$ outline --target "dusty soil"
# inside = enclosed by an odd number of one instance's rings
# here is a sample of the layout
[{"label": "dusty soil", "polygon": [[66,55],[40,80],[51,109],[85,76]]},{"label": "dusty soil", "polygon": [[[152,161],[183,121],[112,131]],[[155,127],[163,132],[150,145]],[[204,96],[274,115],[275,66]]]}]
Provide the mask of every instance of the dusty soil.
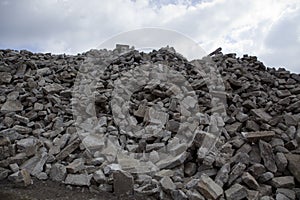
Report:
[{"label": "dusty soil", "polygon": [[102,192],[97,193],[92,193],[86,188],[77,188],[75,187],[69,188],[62,184],[49,181],[40,181],[34,180],[34,184],[27,187],[23,187],[17,186],[12,183],[8,181],[0,181],[0,200],[70,200],[68,199],[77,200],[117,200],[117,197],[110,193]]}]

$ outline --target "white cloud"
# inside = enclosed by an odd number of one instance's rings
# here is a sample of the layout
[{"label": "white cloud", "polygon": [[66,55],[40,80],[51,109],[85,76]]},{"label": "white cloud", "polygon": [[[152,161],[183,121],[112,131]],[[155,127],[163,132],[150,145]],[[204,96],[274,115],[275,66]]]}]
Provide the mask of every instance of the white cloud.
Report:
[{"label": "white cloud", "polygon": [[[300,67],[300,62],[295,56],[299,51],[298,45],[300,40],[299,29],[299,16],[292,13],[300,13],[300,4],[299,0],[207,0],[179,0],[175,1],[167,0],[138,0],[134,1],[124,0],[107,1],[103,0],[42,0],[12,0],[8,1],[0,0],[0,48],[25,48],[35,51],[62,53],[76,53],[95,48],[104,41],[117,34],[135,29],[146,27],[156,27],[174,30],[191,38],[209,52],[220,46],[223,47],[224,52],[235,52],[239,55],[246,54],[258,55],[266,64],[275,65],[282,65],[295,71]],[[277,41],[284,41],[283,44]],[[291,32],[296,32],[291,36]],[[287,58],[288,62],[283,59]]]}]

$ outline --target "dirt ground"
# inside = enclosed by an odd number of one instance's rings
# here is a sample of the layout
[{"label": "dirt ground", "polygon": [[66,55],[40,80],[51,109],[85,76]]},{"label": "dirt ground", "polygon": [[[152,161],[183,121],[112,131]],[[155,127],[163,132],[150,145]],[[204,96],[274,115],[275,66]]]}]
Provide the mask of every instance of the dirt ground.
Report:
[{"label": "dirt ground", "polygon": [[[35,180],[33,184],[27,187],[16,186],[12,183],[8,181],[0,181],[0,200],[117,200],[118,198],[112,194],[106,192],[92,193],[86,188],[80,188],[72,187],[72,189],[68,188],[63,184],[57,183],[50,181],[39,181]],[[131,199],[135,199],[134,197]]]}]

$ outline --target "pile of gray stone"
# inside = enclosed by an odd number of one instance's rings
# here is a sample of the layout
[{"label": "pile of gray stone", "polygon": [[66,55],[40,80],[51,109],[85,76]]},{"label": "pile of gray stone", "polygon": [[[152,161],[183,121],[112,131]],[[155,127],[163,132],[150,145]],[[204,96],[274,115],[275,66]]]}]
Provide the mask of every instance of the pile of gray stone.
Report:
[{"label": "pile of gray stone", "polygon": [[79,55],[55,55],[48,53],[32,53],[28,51],[0,50],[0,181],[7,179],[18,185],[28,186],[39,180],[51,180],[66,184],[70,187],[87,187],[92,192],[106,191],[114,193],[121,198],[142,196],[157,199],[196,200],[213,199],[240,200],[238,199],[285,200],[300,199],[300,75],[288,71],[283,68],[268,68],[254,56],[245,55],[239,59],[234,53],[223,54],[220,48],[199,60],[189,61],[172,48],[167,47],[147,53],[140,52],[126,45],[119,45],[113,50],[93,50]]}]

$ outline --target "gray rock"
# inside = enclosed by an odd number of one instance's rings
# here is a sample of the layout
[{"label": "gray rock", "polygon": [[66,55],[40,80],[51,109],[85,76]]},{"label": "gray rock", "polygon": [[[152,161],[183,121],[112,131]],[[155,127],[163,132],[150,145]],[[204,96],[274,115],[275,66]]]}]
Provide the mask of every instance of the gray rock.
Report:
[{"label": "gray rock", "polygon": [[75,159],[73,162],[66,166],[67,172],[70,173],[76,173],[81,171],[81,170],[85,169],[84,160],[82,158],[77,158],[79,159]]},{"label": "gray rock", "polygon": [[272,119],[272,117],[262,109],[253,109],[251,110],[251,114],[252,114],[261,120],[267,122]]},{"label": "gray rock", "polygon": [[292,176],[283,176],[281,177],[274,177],[271,181],[271,185],[276,188],[293,188],[295,185],[294,177]]},{"label": "gray rock", "polygon": [[166,176],[164,176],[160,181],[161,186],[164,191],[169,192],[176,189],[176,186],[170,177]]},{"label": "gray rock", "polygon": [[53,84],[45,85],[47,86],[43,87],[43,90],[47,93],[57,93],[63,90],[64,89],[60,84],[54,83]]},{"label": "gray rock", "polygon": [[200,177],[198,185],[198,188],[197,188],[202,195],[206,198],[209,199],[213,199],[215,200],[219,198],[223,193],[223,189],[217,184],[208,176],[204,174]]},{"label": "gray rock", "polygon": [[205,198],[196,190],[188,190],[187,189],[186,194],[189,200],[205,200]]},{"label": "gray rock", "polygon": [[90,186],[90,182],[93,175],[91,173],[90,175],[84,174],[68,174],[64,182],[66,184],[80,186]]},{"label": "gray rock", "polygon": [[240,176],[241,176],[246,168],[246,165],[241,163],[237,163],[232,169],[229,175],[229,177],[228,184],[230,185]]},{"label": "gray rock", "polygon": [[32,184],[33,182],[28,171],[26,169],[22,169],[22,170],[16,172],[8,176],[8,180],[9,180],[17,184],[19,184],[23,186],[28,186]]},{"label": "gray rock", "polygon": [[18,125],[16,125],[13,127],[13,131],[14,130],[21,134],[28,134],[32,132],[32,128],[27,127]]},{"label": "gray rock", "polygon": [[274,179],[274,174],[271,172],[266,172],[264,173],[260,176],[258,180],[259,180],[260,183],[264,183],[272,179],[273,177]]},{"label": "gray rock", "polygon": [[283,153],[279,152],[277,153],[276,153],[275,157],[275,161],[279,172],[284,172],[286,168],[288,163],[287,159]]},{"label": "gray rock", "polygon": [[79,147],[80,141],[81,140],[77,139],[75,140],[63,149],[61,151],[56,157],[57,160],[63,160],[71,154],[69,153],[71,153],[77,149]]},{"label": "gray rock", "polygon": [[96,171],[93,173],[93,179],[98,183],[105,183],[107,179],[102,170],[100,169]]},{"label": "gray rock", "polygon": [[277,169],[275,161],[275,157],[272,150],[272,146],[268,143],[262,140],[260,140],[259,143],[260,154],[263,160],[265,167],[272,172],[276,173]]},{"label": "gray rock", "polygon": [[67,173],[66,167],[63,165],[58,163],[54,163],[56,164],[52,165],[50,172],[50,179],[54,181],[61,182],[64,180],[65,180]]},{"label": "gray rock", "polygon": [[220,186],[223,187],[224,184],[227,183],[227,182],[229,178],[229,174],[231,167],[230,169],[230,165],[231,164],[227,163],[226,164],[222,166],[220,170],[218,172],[215,178],[215,182]]},{"label": "gray rock", "polygon": [[242,176],[242,179],[245,184],[251,189],[255,189],[254,190],[258,189],[259,185],[255,179],[250,173],[246,172],[244,172]]},{"label": "gray rock", "polygon": [[123,196],[132,195],[134,191],[134,181],[133,177],[130,173],[120,170],[113,172],[113,187],[115,195],[120,196],[118,197]]},{"label": "gray rock", "polygon": [[1,111],[10,112],[16,112],[21,111],[23,110],[23,106],[21,102],[17,100],[7,100],[1,107]]},{"label": "gray rock", "polygon": [[288,168],[289,170],[297,180],[298,181],[300,182],[300,169],[299,165],[300,161],[300,155],[296,154],[287,154],[285,155],[288,161]]},{"label": "gray rock", "polygon": [[26,169],[31,175],[36,176],[43,171],[44,166],[48,158],[48,154],[45,152],[39,152],[33,157],[28,160],[19,167],[22,169]]},{"label": "gray rock", "polygon": [[181,190],[173,190],[175,191],[171,191],[171,197],[175,200],[188,200],[188,196]]},{"label": "gray rock", "polygon": [[275,134],[275,132],[273,131],[259,131],[255,132],[242,132],[242,135],[250,142],[256,142],[261,139],[265,139],[264,140],[272,138]]},{"label": "gray rock", "polygon": [[9,166],[12,172],[16,172],[19,171],[19,165],[16,163],[12,163],[14,164],[10,164]]},{"label": "gray rock", "polygon": [[276,196],[276,200],[289,200],[291,199],[285,196],[285,195],[281,193],[277,193]]},{"label": "gray rock", "polygon": [[292,199],[292,200],[296,199],[296,192],[294,190],[290,189],[282,188],[278,188],[276,191],[277,194],[280,193],[286,196],[287,197],[289,198],[287,199]]},{"label": "gray rock", "polygon": [[247,191],[242,185],[235,183],[237,184],[235,184],[225,191],[225,195],[227,200],[240,200],[246,197],[247,197]]},{"label": "gray rock", "polygon": [[1,76],[0,83],[10,83],[12,78],[12,75],[10,73],[6,72],[0,72],[0,78]]}]

